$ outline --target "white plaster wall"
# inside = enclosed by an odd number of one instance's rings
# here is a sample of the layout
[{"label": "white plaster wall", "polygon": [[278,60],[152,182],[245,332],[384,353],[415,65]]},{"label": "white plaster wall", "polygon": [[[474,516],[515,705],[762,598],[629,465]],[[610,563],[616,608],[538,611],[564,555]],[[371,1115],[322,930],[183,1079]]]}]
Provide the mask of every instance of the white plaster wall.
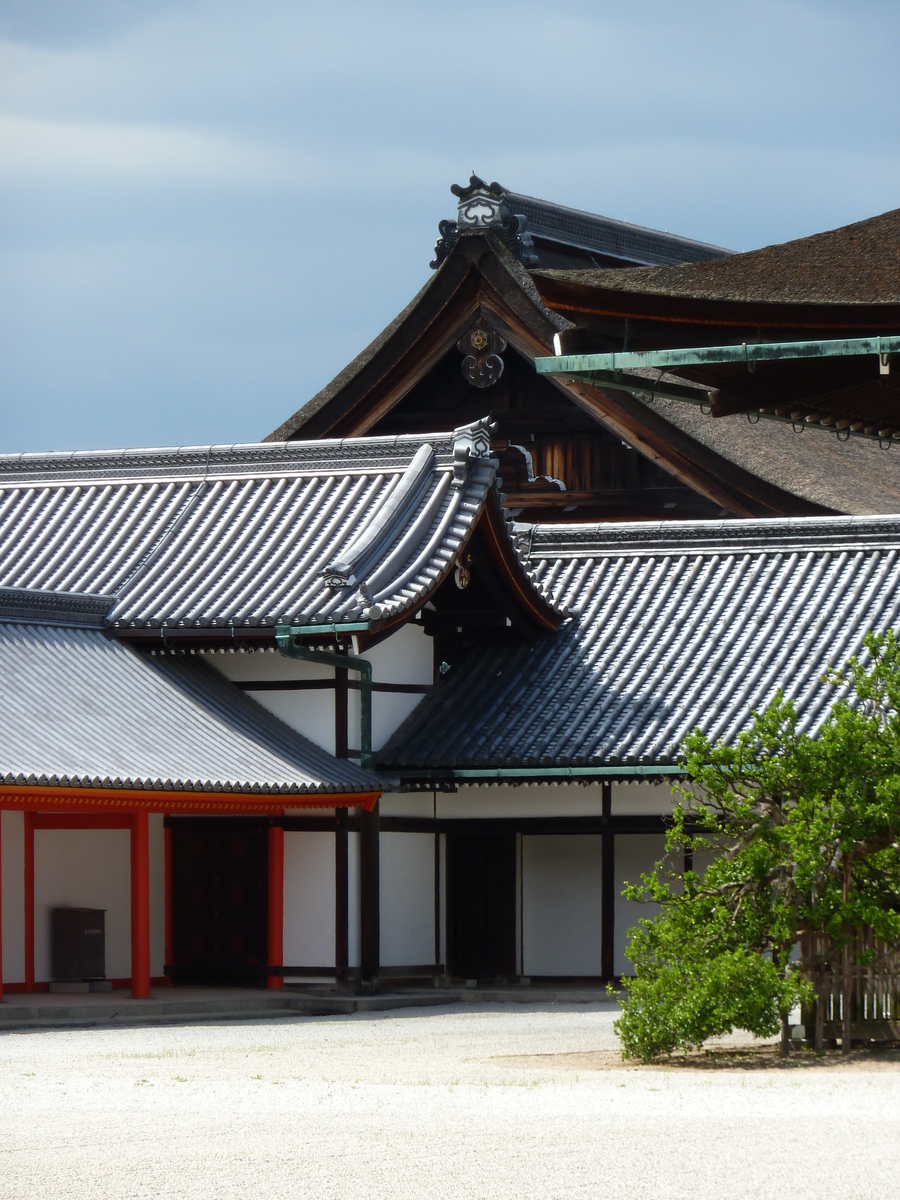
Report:
[{"label": "white plaster wall", "polygon": [[433,681],[433,640],[425,635],[422,626],[414,621],[402,626],[388,638],[366,651],[364,656],[372,663],[374,681],[381,682],[430,685]]},{"label": "white plaster wall", "polygon": [[500,785],[494,786],[480,786],[460,785],[456,793],[438,792],[436,797],[437,815],[441,818],[536,816],[583,816],[600,815],[602,811],[602,790],[600,784],[580,785],[576,784]]},{"label": "white plaster wall", "polygon": [[[411,694],[374,692],[372,704],[372,742],[373,750],[380,750],[395,731],[423,700],[425,695]],[[348,714],[349,738],[351,745],[357,745],[359,740],[359,692],[351,691],[349,695]]]},{"label": "white plaster wall", "polygon": [[86,907],[106,910],[106,973],[108,978],[125,978],[131,975],[130,898],[130,834],[128,830],[38,830],[35,834],[35,977],[38,982],[51,980],[50,911],[53,907]]},{"label": "white plaster wall", "polygon": [[602,839],[597,835],[524,835],[522,839],[522,974],[527,975],[601,975],[600,919],[601,905]]},{"label": "white plaster wall", "polygon": [[[334,754],[334,692],[329,689],[310,691],[250,691],[246,693],[290,726],[330,753]],[[333,680],[334,671],[328,667],[292,659],[278,653],[255,652],[251,653],[204,654],[205,660],[232,681]],[[351,743],[353,737],[351,724]]]},{"label": "white plaster wall", "polygon": [[419,793],[384,793],[379,800],[379,809],[381,816],[399,816],[430,819],[434,816],[434,794],[430,791]]},{"label": "white plaster wall", "polygon": [[383,966],[419,965],[432,963],[434,959],[434,835],[426,833],[380,833],[380,958]]},{"label": "white plaster wall", "polygon": [[653,783],[641,781],[627,784],[613,782],[611,789],[611,811],[613,816],[640,815],[669,815],[680,797],[672,791],[669,782]]},{"label": "white plaster wall", "polygon": [[0,817],[0,879],[2,886],[2,976],[4,983],[23,983],[25,975],[24,936],[24,814],[20,812],[1,812]]},{"label": "white plaster wall", "polygon": [[614,974],[633,974],[633,966],[625,956],[628,930],[641,919],[655,916],[659,910],[658,905],[627,900],[620,894],[626,884],[638,884],[642,873],[649,872],[665,854],[665,834],[630,834],[615,836],[615,879]]},{"label": "white plaster wall", "polygon": [[335,966],[335,834],[325,831],[285,831],[284,843],[284,963],[289,966]]}]

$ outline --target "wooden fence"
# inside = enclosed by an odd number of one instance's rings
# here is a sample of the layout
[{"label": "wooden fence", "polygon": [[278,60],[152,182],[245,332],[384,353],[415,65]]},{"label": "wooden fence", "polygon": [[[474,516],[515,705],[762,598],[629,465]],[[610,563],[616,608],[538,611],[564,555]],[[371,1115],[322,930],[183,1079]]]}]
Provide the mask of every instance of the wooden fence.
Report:
[{"label": "wooden fence", "polygon": [[[868,932],[860,935],[851,949],[850,958],[851,991],[850,996],[851,1037],[864,1039],[900,1039],[900,947],[888,945]],[[828,1040],[841,1036],[844,985],[843,952],[822,935],[808,934],[801,939],[801,956],[807,965],[806,974],[817,988],[818,998],[808,1009],[804,1008],[801,1019],[805,1027],[806,1038],[811,1041],[815,1027],[818,1003],[823,1005],[823,1034]]]}]

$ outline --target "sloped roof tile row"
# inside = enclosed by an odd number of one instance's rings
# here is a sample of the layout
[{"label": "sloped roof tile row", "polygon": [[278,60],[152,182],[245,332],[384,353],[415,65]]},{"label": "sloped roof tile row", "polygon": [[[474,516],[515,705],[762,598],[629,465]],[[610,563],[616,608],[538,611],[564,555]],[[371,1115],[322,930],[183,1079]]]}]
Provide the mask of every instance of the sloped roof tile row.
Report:
[{"label": "sloped roof tile row", "polygon": [[0,456],[0,587],[107,595],[113,599],[109,620],[117,627],[176,626],[270,626],[280,622],[339,622],[392,617],[418,602],[447,574],[475,523],[497,474],[485,422],[428,439],[418,436],[75,454]]},{"label": "sloped roof tile row", "polygon": [[334,758],[272,715],[196,657],[150,657],[136,652],[99,629],[3,621],[0,625],[0,784],[23,786],[298,796],[380,792],[382,786],[374,776],[347,759]]},{"label": "sloped roof tile row", "polygon": [[539,583],[568,616],[561,629],[525,646],[487,645],[456,667],[400,728],[378,757],[385,768],[442,770],[550,766],[677,766],[682,738],[697,726],[714,738],[730,739],[781,689],[797,703],[802,729],[815,731],[838,693],[822,676],[861,651],[865,632],[895,627],[900,616],[900,518],[880,517],[541,527],[519,529]]}]

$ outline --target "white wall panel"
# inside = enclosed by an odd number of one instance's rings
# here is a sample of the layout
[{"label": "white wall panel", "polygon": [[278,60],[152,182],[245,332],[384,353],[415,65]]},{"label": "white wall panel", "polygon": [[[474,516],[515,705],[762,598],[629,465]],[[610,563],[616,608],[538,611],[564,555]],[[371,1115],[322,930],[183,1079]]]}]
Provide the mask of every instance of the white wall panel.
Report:
[{"label": "white wall panel", "polygon": [[381,816],[399,816],[431,819],[434,815],[434,797],[432,791],[418,793],[384,793],[379,800],[379,808]]},{"label": "white wall panel", "polygon": [[2,854],[0,865],[2,884],[2,977],[5,983],[23,983],[25,978],[24,935],[24,814],[20,812],[2,812],[0,816],[0,847]]},{"label": "white wall panel", "polygon": [[[334,754],[334,692],[328,689],[310,691],[296,690],[247,692],[261,705],[328,752]],[[205,660],[229,679],[237,682],[260,681],[316,680],[332,680],[335,672],[328,667],[292,659],[278,653],[205,654]]]},{"label": "white wall panel", "polygon": [[611,814],[617,816],[630,815],[669,815],[680,797],[672,791],[670,784],[666,782],[652,783],[643,781],[632,783],[611,783]]},{"label": "white wall panel", "polygon": [[326,831],[285,831],[284,843],[284,963],[289,966],[335,966],[335,835]]},{"label": "white wall panel", "polygon": [[[248,691],[250,696],[292,728],[329,753],[334,755],[334,693],[330,690],[309,691]],[[350,742],[355,745],[352,724],[350,730]],[[358,740],[358,724],[356,737]]]},{"label": "white wall panel", "polygon": [[366,651],[365,656],[372,664],[374,681],[381,682],[431,685],[433,681],[433,639],[426,636],[421,625],[417,623],[407,623],[382,642]]},{"label": "white wall panel", "polygon": [[456,793],[437,792],[436,801],[438,818],[450,818],[536,816],[575,816],[600,815],[602,811],[602,790],[600,784],[581,785],[573,784],[521,786],[501,784],[487,787],[460,785]]},{"label": "white wall panel", "polygon": [[602,847],[599,835],[525,835],[522,839],[522,909],[523,975],[601,975],[600,931]]},{"label": "white wall panel", "polygon": [[434,961],[434,835],[426,833],[381,833],[380,838],[380,955],[382,966],[420,965]]},{"label": "white wall panel", "polygon": [[50,910],[54,907],[86,907],[106,910],[106,972],[108,978],[122,978],[131,976],[130,894],[130,834],[128,830],[38,830],[35,834],[35,977],[38,982],[51,979]]},{"label": "white wall panel", "polygon": [[638,884],[642,873],[649,872],[665,853],[665,834],[630,834],[615,836],[615,906],[614,974],[633,974],[633,966],[625,956],[625,949],[628,940],[627,931],[641,919],[653,917],[660,910],[658,905],[627,900],[620,894],[626,884]]}]

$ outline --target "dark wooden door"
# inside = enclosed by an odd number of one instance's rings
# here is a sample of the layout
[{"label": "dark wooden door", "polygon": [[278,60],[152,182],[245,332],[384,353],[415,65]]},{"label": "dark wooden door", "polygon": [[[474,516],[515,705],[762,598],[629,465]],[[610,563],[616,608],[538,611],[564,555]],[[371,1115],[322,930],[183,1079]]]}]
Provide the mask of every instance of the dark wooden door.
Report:
[{"label": "dark wooden door", "polygon": [[516,881],[516,842],[514,833],[485,834],[452,833],[447,835],[447,933],[448,969],[451,974],[469,979],[489,980],[515,975]]},{"label": "dark wooden door", "polygon": [[264,986],[267,969],[267,825],[262,821],[233,818],[173,821],[172,867],[173,981],[183,983]]}]

